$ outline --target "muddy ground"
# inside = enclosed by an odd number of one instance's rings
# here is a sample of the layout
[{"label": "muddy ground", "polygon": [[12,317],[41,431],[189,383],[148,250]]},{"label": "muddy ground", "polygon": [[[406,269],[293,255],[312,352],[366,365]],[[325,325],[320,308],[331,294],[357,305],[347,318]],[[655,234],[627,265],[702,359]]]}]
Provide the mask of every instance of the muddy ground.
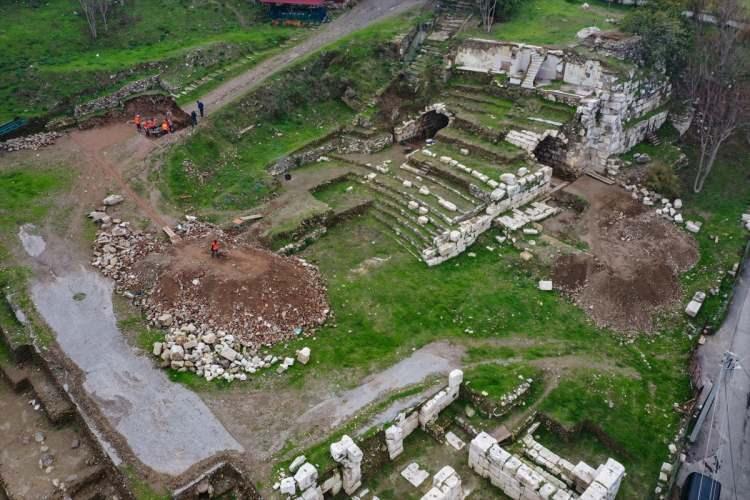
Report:
[{"label": "muddy ground", "polygon": [[565,188],[565,192],[584,199],[587,203],[580,213],[570,208],[544,223],[545,231],[566,241],[574,237],[587,245],[588,250],[560,256],[553,262],[552,279],[555,287],[570,295],[577,304],[600,326],[623,332],[648,332],[653,330],[657,313],[672,309],[683,297],[678,275],[692,267],[698,260],[698,248],[693,238],[670,222],[656,215],[654,211],[632,199],[629,193],[619,187],[604,184],[585,175]]}]

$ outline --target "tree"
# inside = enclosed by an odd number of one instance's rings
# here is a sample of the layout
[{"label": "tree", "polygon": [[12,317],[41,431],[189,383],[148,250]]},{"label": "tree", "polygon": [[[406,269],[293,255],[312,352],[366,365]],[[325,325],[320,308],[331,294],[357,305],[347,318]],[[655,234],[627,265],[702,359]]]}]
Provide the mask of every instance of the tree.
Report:
[{"label": "tree", "polygon": [[497,0],[477,0],[477,4],[479,9],[483,28],[489,33],[495,20],[495,14],[497,6]]},{"label": "tree", "polygon": [[690,37],[686,19],[681,15],[680,10],[663,1],[651,3],[633,10],[624,18],[621,26],[624,31],[639,35],[641,39],[639,46],[639,56],[646,65],[664,70],[673,78],[678,77],[685,64],[686,57],[690,46]]},{"label": "tree", "polygon": [[96,5],[96,9],[100,15],[104,24],[105,31],[109,30],[108,29],[108,15],[109,11],[113,4],[113,0],[95,0]]},{"label": "tree", "polygon": [[[738,130],[750,124],[750,48],[748,42],[750,35],[744,11],[738,0],[720,0],[713,11],[715,22],[694,21],[694,41],[684,77],[682,81],[683,91],[695,108],[693,132],[699,147],[698,165],[693,184],[694,193],[700,192],[713,167],[721,146]],[[706,12],[697,8],[694,12]]]},{"label": "tree", "polygon": [[88,25],[90,35],[93,39],[97,39],[97,0],[78,0]]}]

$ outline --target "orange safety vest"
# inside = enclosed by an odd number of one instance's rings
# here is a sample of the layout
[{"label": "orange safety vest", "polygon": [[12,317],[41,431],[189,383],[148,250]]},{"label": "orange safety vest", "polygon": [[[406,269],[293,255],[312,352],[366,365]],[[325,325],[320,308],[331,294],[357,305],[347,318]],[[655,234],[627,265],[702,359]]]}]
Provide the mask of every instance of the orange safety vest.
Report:
[{"label": "orange safety vest", "polygon": [[218,242],[212,242],[211,247],[211,251],[215,251],[214,252],[219,250],[219,246]]},{"label": "orange safety vest", "polygon": [[166,121],[162,123],[162,130],[167,131],[169,130],[169,126],[167,122]]},{"label": "orange safety vest", "polygon": [[137,126],[138,125],[141,123],[141,116],[137,114],[136,116],[135,114],[134,122]]}]

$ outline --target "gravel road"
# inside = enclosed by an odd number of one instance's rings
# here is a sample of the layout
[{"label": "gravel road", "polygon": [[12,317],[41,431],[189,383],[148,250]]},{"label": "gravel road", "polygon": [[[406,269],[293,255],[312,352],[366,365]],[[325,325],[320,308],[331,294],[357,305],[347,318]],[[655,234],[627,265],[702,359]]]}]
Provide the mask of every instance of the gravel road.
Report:
[{"label": "gravel road", "polygon": [[[361,0],[356,6],[331,22],[323,25],[316,33],[301,43],[290,48],[281,53],[258,64],[248,71],[228,81],[201,98],[206,107],[206,111],[209,115],[223,106],[246,93],[283,68],[303,57],[337,40],[380,20],[399,14],[418,6],[425,5],[430,0]],[[190,103],[183,108],[188,113],[194,109],[194,104]]]}]

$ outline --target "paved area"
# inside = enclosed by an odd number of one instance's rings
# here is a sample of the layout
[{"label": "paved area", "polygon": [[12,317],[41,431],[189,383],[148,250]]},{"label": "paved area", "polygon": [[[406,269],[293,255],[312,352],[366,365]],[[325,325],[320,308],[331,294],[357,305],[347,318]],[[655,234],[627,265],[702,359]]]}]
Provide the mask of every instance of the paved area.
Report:
[{"label": "paved area", "polygon": [[464,347],[446,342],[434,342],[414,352],[411,356],[385,370],[367,377],[362,384],[355,388],[329,398],[311,408],[300,417],[297,421],[311,423],[328,421],[331,428],[338,426],[362,409],[375,402],[382,396],[422,382],[428,377],[440,374],[446,375],[452,370],[461,366],[461,359],[465,351]]},{"label": "paved area", "polygon": [[104,417],[106,426],[122,436],[138,460],[158,473],[177,477],[199,462],[225,451],[243,451],[242,446],[230,435],[197,395],[180,385],[170,382],[164,372],[128,345],[117,326],[112,303],[113,286],[111,281],[82,265],[55,266],[56,259],[48,241],[47,249],[34,259],[41,269],[31,287],[31,295],[36,308],[53,331],[60,348],[83,372],[83,389]]},{"label": "paved area", "polygon": [[750,491],[750,259],[748,259],[739,278],[734,298],[722,327],[699,351],[699,359],[703,376],[713,384],[717,383],[723,354],[728,350],[734,353],[739,361],[739,366],[730,372],[725,380],[721,381],[716,401],[695,444],[688,452],[688,460],[680,475],[682,481],[689,472],[696,471],[712,476],[722,483],[721,499],[747,499]]},{"label": "paved area", "polygon": [[[361,0],[355,7],[338,17],[333,21],[322,26],[319,31],[301,43],[292,47],[281,53],[258,64],[248,71],[228,81],[201,98],[206,107],[206,111],[209,115],[223,106],[259,85],[266,79],[285,67],[335,41],[380,20],[397,15],[418,6],[426,5],[429,0]],[[184,107],[187,112],[192,111],[194,107],[193,103]]]}]

